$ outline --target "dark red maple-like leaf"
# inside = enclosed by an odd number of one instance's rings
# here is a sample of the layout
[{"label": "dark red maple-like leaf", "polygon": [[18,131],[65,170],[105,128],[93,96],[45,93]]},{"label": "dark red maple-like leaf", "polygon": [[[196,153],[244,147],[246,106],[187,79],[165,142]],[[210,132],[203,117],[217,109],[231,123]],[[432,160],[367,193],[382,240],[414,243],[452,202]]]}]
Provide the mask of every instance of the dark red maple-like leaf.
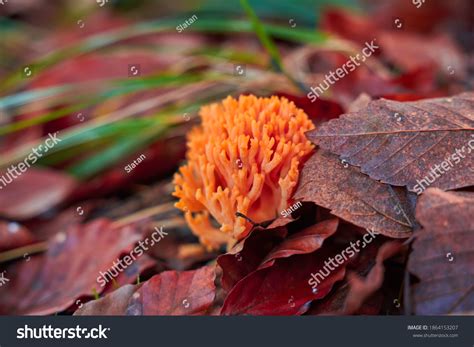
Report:
[{"label": "dark red maple-like leaf", "polygon": [[474,192],[445,192],[435,188],[430,188],[420,197],[416,210],[416,218],[424,228],[415,233],[416,238],[413,244],[413,251],[409,258],[408,269],[419,278],[420,282],[413,286],[413,305],[415,313],[420,315],[435,314],[473,314],[474,308]]}]

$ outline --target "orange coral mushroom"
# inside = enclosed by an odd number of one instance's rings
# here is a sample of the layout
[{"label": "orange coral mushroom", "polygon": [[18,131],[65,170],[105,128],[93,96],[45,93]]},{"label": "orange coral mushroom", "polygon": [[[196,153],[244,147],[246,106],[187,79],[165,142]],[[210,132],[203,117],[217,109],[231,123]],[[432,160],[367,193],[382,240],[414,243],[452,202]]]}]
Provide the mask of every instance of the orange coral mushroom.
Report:
[{"label": "orange coral mushroom", "polygon": [[[260,98],[249,96],[240,96],[238,100],[228,96],[222,103],[217,103],[202,107],[200,113],[202,124],[192,129],[188,135],[187,165],[182,166],[174,178],[175,188],[174,195],[180,199],[175,205],[184,211],[187,222],[192,230],[208,248],[215,249],[226,242],[229,247],[249,234],[252,225],[244,219],[236,217],[236,212],[240,212],[256,222],[261,222],[275,218],[279,212],[285,209],[298,180],[300,163],[314,147],[303,134],[315,127],[303,110],[299,109],[287,99],[278,97]],[[210,215],[221,225],[220,230],[213,226],[210,219]]]}]

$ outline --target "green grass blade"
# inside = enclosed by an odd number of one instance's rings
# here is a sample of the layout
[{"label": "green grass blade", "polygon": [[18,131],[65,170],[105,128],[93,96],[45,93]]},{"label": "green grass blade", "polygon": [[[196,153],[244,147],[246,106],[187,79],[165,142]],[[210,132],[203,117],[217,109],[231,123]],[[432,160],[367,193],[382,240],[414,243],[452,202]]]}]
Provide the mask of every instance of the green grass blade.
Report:
[{"label": "green grass blade", "polygon": [[254,30],[257,36],[262,44],[269,54],[272,60],[272,65],[276,68],[279,73],[284,71],[282,63],[282,60],[277,47],[267,33],[264,26],[260,21],[258,17],[250,5],[249,6],[248,0],[240,0],[241,5],[249,18],[252,24]]},{"label": "green grass blade", "polygon": [[119,162],[125,158],[150,144],[156,138],[168,128],[161,124],[155,126],[150,130],[119,139],[118,141],[104,150],[97,152],[90,157],[80,162],[69,169],[67,171],[74,176],[80,179],[86,179],[99,173],[109,167]]}]

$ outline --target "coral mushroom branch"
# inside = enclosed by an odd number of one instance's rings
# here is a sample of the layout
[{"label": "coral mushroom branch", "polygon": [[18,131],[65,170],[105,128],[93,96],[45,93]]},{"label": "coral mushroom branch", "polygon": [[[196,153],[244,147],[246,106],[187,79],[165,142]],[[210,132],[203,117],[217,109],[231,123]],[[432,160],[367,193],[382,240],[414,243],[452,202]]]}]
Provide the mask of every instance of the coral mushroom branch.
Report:
[{"label": "coral mushroom branch", "polygon": [[[174,179],[176,186],[174,195],[181,200],[175,205],[184,211],[186,219],[190,227],[204,245],[210,248],[216,248],[225,243],[230,246],[247,235],[251,229],[251,223],[242,218],[236,218],[235,212],[244,214],[257,223],[275,218],[281,210],[285,209],[298,181],[300,166],[305,157],[311,152],[313,146],[306,138],[304,133],[315,127],[303,110],[299,109],[291,102],[284,98],[258,98],[254,96],[240,96],[238,100],[228,97],[222,102],[203,107],[200,113],[202,124],[189,132],[188,141],[187,164],[181,167]],[[220,226],[220,230],[212,226],[211,215]]]}]

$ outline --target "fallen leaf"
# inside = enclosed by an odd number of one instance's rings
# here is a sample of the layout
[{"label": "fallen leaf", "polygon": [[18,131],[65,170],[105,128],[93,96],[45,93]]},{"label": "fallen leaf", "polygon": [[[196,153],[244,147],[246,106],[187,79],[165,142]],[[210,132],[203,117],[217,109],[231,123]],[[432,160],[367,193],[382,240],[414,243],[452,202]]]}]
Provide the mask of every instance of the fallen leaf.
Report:
[{"label": "fallen leaf", "polygon": [[100,299],[87,302],[77,310],[75,311],[74,315],[79,316],[115,316],[124,315],[125,312],[128,306],[129,301],[137,289],[136,285],[127,284],[114,291]]},{"label": "fallen leaf", "polygon": [[[5,186],[1,185],[0,204],[0,215],[17,220],[27,219],[38,215],[60,203],[68,196],[76,184],[74,179],[62,173],[48,169],[30,168]],[[2,174],[6,177],[3,171]]]},{"label": "fallen leaf", "polygon": [[430,188],[420,197],[416,210],[416,216],[423,228],[415,233],[416,238],[413,244],[413,251],[409,258],[408,269],[419,278],[420,282],[413,287],[413,298],[415,315],[465,314],[474,314],[474,306],[474,192],[445,192],[435,188]]},{"label": "fallen leaf", "polygon": [[12,249],[17,248],[33,243],[36,239],[34,235],[27,229],[21,225],[15,222],[0,222],[0,252],[6,251]]},{"label": "fallen leaf", "polygon": [[234,287],[237,282],[258,268],[267,254],[287,235],[286,227],[277,227],[275,228],[264,229],[258,228],[253,230],[246,238],[235,245],[231,251],[218,257],[217,262],[223,271],[221,284],[224,290],[229,291]]},{"label": "fallen leaf", "polygon": [[260,315],[292,315],[303,314],[308,308],[312,300],[324,297],[330,290],[335,282],[343,278],[345,271],[343,265],[332,273],[314,291],[308,283],[312,272],[316,271],[319,264],[323,264],[334,248],[330,246],[320,249],[324,241],[335,233],[338,225],[337,219],[323,221],[294,234],[273,248],[262,262],[258,268],[236,283],[226,298],[221,313],[223,315],[239,315],[243,314]]},{"label": "fallen leaf", "polygon": [[127,315],[203,315],[211,306],[214,300],[216,288],[214,284],[215,274],[215,266],[206,266],[196,270],[179,272],[175,271],[166,271],[153,277],[142,285],[133,295],[129,303],[127,310]]},{"label": "fallen leaf", "polygon": [[101,272],[105,273],[122,254],[130,252],[141,238],[141,231],[135,227],[127,226],[117,229],[112,229],[108,220],[97,220],[83,226],[74,226],[67,232],[58,234],[48,242],[48,249],[46,253],[34,256],[29,259],[18,261],[12,264],[6,269],[10,282],[3,286],[0,298],[0,314],[31,315],[46,315],[63,311],[76,304],[76,300],[82,297],[92,297],[94,289],[99,295],[105,288],[100,286],[97,280]]},{"label": "fallen leaf", "polygon": [[338,160],[336,156],[322,150],[319,150],[306,162],[302,171],[299,185],[293,197],[298,200],[311,201],[323,207],[330,209],[332,214],[363,228],[373,230],[389,237],[402,238],[410,236],[414,222],[412,197],[403,189],[394,187],[376,181],[361,173],[358,169]]},{"label": "fallen leaf", "polygon": [[310,253],[320,248],[325,240],[336,232],[338,225],[338,219],[332,219],[320,222],[309,227],[286,238],[267,255],[259,268],[267,267],[272,264],[276,259],[289,257],[293,255]]},{"label": "fallen leaf", "polygon": [[444,34],[430,35],[417,35],[412,33],[402,32],[381,32],[378,36],[379,41],[384,57],[405,71],[412,71],[423,67],[432,66],[436,67],[436,70],[443,72],[445,75],[449,74],[448,69],[449,65],[457,75],[462,76],[466,74],[466,68],[463,54],[452,39],[448,36]]},{"label": "fallen leaf", "polygon": [[164,270],[166,268],[162,265],[157,263],[156,261],[146,254],[144,254],[138,258],[129,266],[115,278],[111,285],[107,286],[102,294],[104,295],[114,291],[120,288],[125,285],[132,284],[136,284],[142,274],[156,273]]},{"label": "fallen leaf", "polygon": [[363,277],[355,273],[348,273],[349,291],[345,301],[344,314],[348,315],[353,314],[360,310],[366,300],[378,290],[380,289],[383,283],[385,270],[384,261],[398,253],[399,253],[402,248],[402,243],[399,241],[390,241],[385,243],[379,248],[375,259],[375,263],[371,268],[366,277]]},{"label": "fallen leaf", "polygon": [[340,266],[321,282],[315,292],[308,283],[312,273],[318,271],[320,266],[334,253],[328,250],[333,247],[324,247],[319,251],[309,254],[297,255],[287,258],[277,259],[273,265],[253,272],[237,283],[226,297],[221,313],[223,315],[300,315],[306,312],[312,300],[323,298],[328,294],[335,282],[344,279],[345,267]]},{"label": "fallen leaf", "polygon": [[470,169],[474,164],[471,153],[474,148],[474,93],[464,93],[448,98],[429,99],[412,102],[400,102],[385,100],[377,100],[370,103],[367,108],[358,112],[346,114],[337,119],[329,121],[307,135],[310,140],[321,147],[338,155],[349,164],[361,167],[361,171],[374,179],[396,186],[407,186],[410,191],[421,193],[428,186],[437,187],[445,190],[461,188],[474,185],[474,171]]}]

